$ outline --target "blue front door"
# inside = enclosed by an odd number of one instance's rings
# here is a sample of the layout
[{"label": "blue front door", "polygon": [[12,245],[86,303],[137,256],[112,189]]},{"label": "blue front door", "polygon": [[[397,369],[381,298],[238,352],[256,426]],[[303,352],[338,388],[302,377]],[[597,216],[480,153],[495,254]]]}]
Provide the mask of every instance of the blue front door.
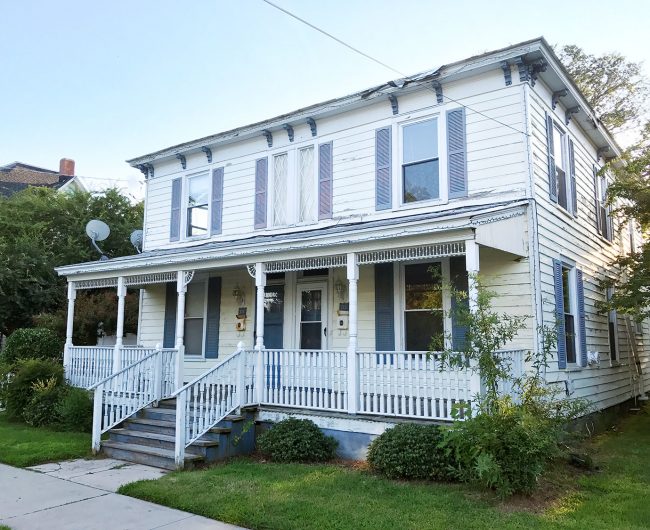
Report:
[{"label": "blue front door", "polygon": [[283,349],[283,326],[284,304],[284,285],[272,285],[265,287],[264,320],[264,338],[265,348],[270,349]]}]

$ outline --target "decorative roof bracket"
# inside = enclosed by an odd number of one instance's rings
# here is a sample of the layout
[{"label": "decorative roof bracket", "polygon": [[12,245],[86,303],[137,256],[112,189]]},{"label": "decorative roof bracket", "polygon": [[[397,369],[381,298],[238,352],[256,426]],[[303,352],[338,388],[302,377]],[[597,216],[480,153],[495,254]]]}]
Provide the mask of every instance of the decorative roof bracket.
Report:
[{"label": "decorative roof bracket", "polygon": [[545,60],[541,59],[535,61],[531,63],[526,63],[523,57],[522,56],[515,58],[515,63],[518,69],[521,82],[530,82],[532,87],[534,87],[540,72],[546,71],[548,64]]},{"label": "decorative roof bracket", "polygon": [[290,143],[294,141],[294,131],[293,127],[289,124],[284,124],[283,127],[287,132]]},{"label": "decorative roof bracket", "polygon": [[183,170],[187,169],[186,168],[186,158],[185,156],[181,154],[177,154],[176,157],[180,162]]},{"label": "decorative roof bracket", "polygon": [[389,93],[388,98],[391,104],[392,110],[393,115],[397,115],[399,111],[398,108],[398,102],[397,98],[394,94],[390,94]]},{"label": "decorative roof bracket", "polygon": [[309,124],[311,131],[312,137],[318,136],[317,135],[317,127],[316,122],[313,118],[309,117],[308,119],[307,117],[307,123]]},{"label": "decorative roof bracket", "polygon": [[438,81],[433,81],[432,83],[432,87],[434,88],[436,95],[437,103],[439,104],[443,103],[443,95],[441,83]]},{"label": "decorative roof bracket", "polygon": [[502,61],[501,63],[501,67],[503,71],[504,75],[505,85],[508,86],[512,85],[511,65],[507,62],[509,61]]},{"label": "decorative roof bracket", "polygon": [[576,106],[567,109],[565,115],[565,125],[568,125],[572,118],[572,114],[577,114],[582,109],[578,106]]},{"label": "decorative roof bracket", "polygon": [[565,97],[569,94],[567,89],[563,89],[558,91],[553,92],[552,97],[552,110],[555,110],[559,101],[560,97]]},{"label": "decorative roof bracket", "polygon": [[273,138],[272,133],[268,130],[263,130],[262,133],[265,138],[266,138],[268,147],[272,147],[273,143]]},{"label": "decorative roof bracket", "polygon": [[145,164],[140,164],[136,166],[138,170],[140,170],[143,174],[146,180],[148,177],[148,169]]},{"label": "decorative roof bracket", "polygon": [[210,148],[206,146],[202,146],[201,149],[206,155],[208,164],[209,163],[212,163],[212,152]]},{"label": "decorative roof bracket", "polygon": [[597,150],[597,157],[598,159],[602,158],[605,159],[605,154],[610,151],[610,150],[609,146],[602,146],[604,147],[599,147]]},{"label": "decorative roof bracket", "polygon": [[143,166],[147,169],[149,178],[153,178],[154,176],[154,168],[153,164],[149,163],[147,163]]}]

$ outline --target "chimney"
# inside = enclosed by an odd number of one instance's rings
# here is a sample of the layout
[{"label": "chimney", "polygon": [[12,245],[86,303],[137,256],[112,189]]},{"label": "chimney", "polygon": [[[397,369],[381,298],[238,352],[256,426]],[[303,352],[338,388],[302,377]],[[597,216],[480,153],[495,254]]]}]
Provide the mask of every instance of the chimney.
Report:
[{"label": "chimney", "polygon": [[60,161],[60,167],[59,171],[60,175],[67,176],[75,176],[75,163],[73,159],[62,158]]}]

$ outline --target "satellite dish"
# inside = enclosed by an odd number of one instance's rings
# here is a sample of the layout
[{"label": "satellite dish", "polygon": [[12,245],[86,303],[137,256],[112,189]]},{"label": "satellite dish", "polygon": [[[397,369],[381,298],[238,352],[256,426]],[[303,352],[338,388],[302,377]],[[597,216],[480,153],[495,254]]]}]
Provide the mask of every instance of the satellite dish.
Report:
[{"label": "satellite dish", "polygon": [[102,241],[106,239],[110,234],[110,229],[108,225],[102,221],[98,220],[92,220],[87,223],[86,228],[86,233],[91,240],[96,241]]},{"label": "satellite dish", "polygon": [[108,258],[97,245],[96,242],[105,240],[110,234],[110,230],[109,226],[105,223],[99,220],[92,220],[87,223],[86,228],[86,233],[91,240],[92,244],[100,254],[100,261],[108,260]]},{"label": "satellite dish", "polygon": [[138,253],[142,253],[143,237],[143,230],[136,230],[131,233],[130,238],[130,242],[135,248]]}]

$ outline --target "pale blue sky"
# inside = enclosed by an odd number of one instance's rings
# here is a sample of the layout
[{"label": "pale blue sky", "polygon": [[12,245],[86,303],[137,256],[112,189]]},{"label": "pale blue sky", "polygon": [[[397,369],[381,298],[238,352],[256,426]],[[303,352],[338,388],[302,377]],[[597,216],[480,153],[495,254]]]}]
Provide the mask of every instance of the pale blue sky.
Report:
[{"label": "pale blue sky", "polygon": [[[179,143],[256,121],[398,77],[258,0],[189,0],[185,1],[117,0],[99,3],[86,0],[0,0],[0,165],[17,160],[56,170],[60,157],[74,158],[78,174],[91,178],[91,186],[100,188],[117,181],[123,185],[143,179],[140,172],[129,167],[123,160]],[[633,60],[650,64],[650,40],[647,23],[650,18],[650,2],[644,0],[543,2],[380,0],[273,0],[279,4],[399,70],[409,74],[542,35],[551,43],[576,43],[593,54],[617,50]]]}]

